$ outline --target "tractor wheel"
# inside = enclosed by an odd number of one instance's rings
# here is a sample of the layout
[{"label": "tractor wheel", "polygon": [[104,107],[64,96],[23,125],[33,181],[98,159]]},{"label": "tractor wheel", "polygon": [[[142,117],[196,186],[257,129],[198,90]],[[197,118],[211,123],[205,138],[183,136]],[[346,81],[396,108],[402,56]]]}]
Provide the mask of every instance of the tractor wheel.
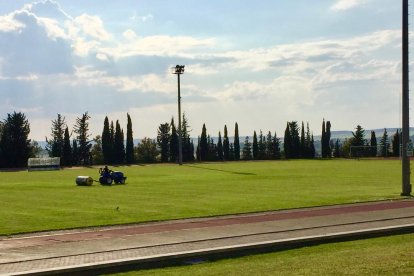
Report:
[{"label": "tractor wheel", "polygon": [[112,180],[113,182],[112,178],[108,177],[107,179],[106,177],[106,184],[108,185],[112,185]]},{"label": "tractor wheel", "polygon": [[121,184],[125,184],[125,179],[123,177],[120,181]]}]

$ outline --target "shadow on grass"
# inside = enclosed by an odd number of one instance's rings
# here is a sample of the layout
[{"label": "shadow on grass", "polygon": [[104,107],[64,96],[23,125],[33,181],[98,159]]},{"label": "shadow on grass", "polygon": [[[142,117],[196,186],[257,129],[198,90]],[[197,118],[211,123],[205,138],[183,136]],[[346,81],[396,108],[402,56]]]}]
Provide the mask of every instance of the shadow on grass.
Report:
[{"label": "shadow on grass", "polygon": [[193,165],[184,165],[188,167],[200,169],[214,171],[223,172],[232,174],[241,175],[246,175],[255,176],[258,174],[245,172],[227,171],[229,170],[216,169],[204,167]]}]

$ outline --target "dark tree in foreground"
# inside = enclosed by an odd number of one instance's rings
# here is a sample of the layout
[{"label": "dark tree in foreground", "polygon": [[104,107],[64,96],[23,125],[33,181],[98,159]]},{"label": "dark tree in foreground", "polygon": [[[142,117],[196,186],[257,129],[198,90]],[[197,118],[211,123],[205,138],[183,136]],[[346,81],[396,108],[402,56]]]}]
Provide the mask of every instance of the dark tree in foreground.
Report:
[{"label": "dark tree in foreground", "polygon": [[113,151],[113,142],[112,140],[110,126],[108,117],[105,117],[104,121],[104,125],[101,138],[102,142],[102,150],[104,161],[107,165],[108,164],[112,163],[112,159],[113,159],[112,155]]},{"label": "dark tree in foreground", "polygon": [[398,128],[396,132],[393,136],[392,142],[392,146],[393,156],[398,157],[400,156],[400,134]]},{"label": "dark tree in foreground", "polygon": [[31,154],[32,151],[31,146],[31,141],[28,137],[30,132],[30,126],[28,121],[23,113],[17,112],[19,113],[14,112],[13,114],[7,114],[7,118],[3,121],[0,142],[0,150],[2,155],[2,159],[4,163],[3,166],[8,167],[23,167],[27,166],[27,161]]},{"label": "dark tree in foreground", "polygon": [[239,135],[238,124],[236,121],[235,126],[235,130],[234,143],[234,160],[238,161],[239,159],[240,161],[240,146]]},{"label": "dark tree in foreground", "polygon": [[371,147],[370,152],[372,157],[378,156],[377,155],[377,140],[376,136],[375,131],[371,131],[371,135],[370,144]]},{"label": "dark tree in foreground", "polygon": [[226,161],[230,160],[230,149],[229,144],[230,146],[228,135],[227,127],[225,124],[224,129],[223,146],[223,159]]},{"label": "dark tree in foreground", "polygon": [[160,150],[161,158],[161,162],[168,162],[169,160],[170,144],[170,124],[168,123],[164,123],[159,126],[158,130],[157,139],[157,143]]},{"label": "dark tree in foreground", "polygon": [[330,141],[331,135],[330,128],[331,130],[331,125],[330,121],[327,121],[325,126],[325,120],[323,120],[322,128],[321,147],[322,151],[321,153],[323,158],[330,158],[331,156],[331,152]]},{"label": "dark tree in foreground", "polygon": [[127,112],[127,131],[126,144],[125,159],[127,164],[131,164],[134,163],[134,144],[133,140],[132,121],[130,116]]},{"label": "dark tree in foreground", "polygon": [[386,129],[384,129],[384,132],[382,137],[381,138],[380,142],[381,152],[381,156],[384,157],[388,157],[389,153],[389,147],[388,134]]},{"label": "dark tree in foreground", "polygon": [[251,160],[252,158],[252,145],[249,141],[249,137],[247,136],[246,136],[243,147],[242,154],[242,159],[245,160]]},{"label": "dark tree in foreground", "polygon": [[307,152],[308,146],[306,142],[305,130],[304,126],[304,122],[302,121],[301,129],[300,144],[300,149],[301,153],[300,154],[302,158],[307,158]]},{"label": "dark tree in foreground", "polygon": [[63,153],[61,161],[61,165],[64,166],[68,166],[72,165],[72,149],[71,144],[69,130],[67,126],[65,129],[64,136],[64,140]]},{"label": "dark tree in foreground", "polygon": [[253,155],[253,159],[256,160],[258,159],[259,154],[258,141],[256,131],[254,131],[253,138],[252,151]]},{"label": "dark tree in foreground", "polygon": [[64,141],[64,134],[66,126],[65,118],[61,114],[57,114],[57,118],[56,120],[52,120],[51,135],[51,139],[46,138],[47,146],[46,144],[46,149],[48,152],[50,157],[62,157],[63,153]]},{"label": "dark tree in foreground", "polygon": [[296,121],[291,121],[293,122],[288,122],[287,125],[285,132],[285,138],[284,142],[285,156],[287,159],[294,158],[299,158],[301,153],[300,146],[300,142],[299,129],[298,125]]},{"label": "dark tree in foreground", "polygon": [[120,126],[119,122],[117,119],[115,126],[114,146],[113,152],[114,156],[113,156],[115,165],[116,164],[123,164],[125,161],[125,155],[124,136],[123,131]]},{"label": "dark tree in foreground", "polygon": [[284,145],[283,143],[285,158],[287,159],[291,158],[291,153],[292,149],[291,148],[292,144],[292,140],[290,132],[289,123],[287,123],[284,135]]},{"label": "dark tree in foreground", "polygon": [[174,121],[174,117],[173,119],[172,117],[170,126],[171,126],[170,146],[170,162],[177,162],[178,160],[178,136],[176,128]]},{"label": "dark tree in foreground", "polygon": [[78,161],[80,165],[89,165],[90,163],[90,150],[92,145],[91,144],[89,139],[90,135],[89,130],[89,122],[90,117],[86,111],[82,116],[76,119],[76,123],[74,127],[74,131],[77,135],[76,138],[78,145]]},{"label": "dark tree in foreground", "polygon": [[186,116],[184,112],[182,120],[182,127],[181,131],[182,139],[183,161],[186,162],[190,162],[194,161],[194,147],[190,137],[190,128],[187,117]]},{"label": "dark tree in foreground", "polygon": [[219,136],[217,146],[217,156],[219,161],[223,161],[223,147],[221,135],[221,132],[219,132]]},{"label": "dark tree in foreground", "polygon": [[207,136],[207,132],[205,124],[203,124],[202,131],[200,138],[199,153],[200,157],[200,161],[206,161],[207,159],[208,154],[209,150],[209,142]]}]

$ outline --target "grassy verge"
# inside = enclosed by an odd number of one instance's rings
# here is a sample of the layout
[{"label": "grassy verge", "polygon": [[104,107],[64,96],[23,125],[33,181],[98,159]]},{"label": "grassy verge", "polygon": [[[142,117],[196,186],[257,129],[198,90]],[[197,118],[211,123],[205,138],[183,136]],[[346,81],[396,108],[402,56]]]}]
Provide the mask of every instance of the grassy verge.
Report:
[{"label": "grassy verge", "polygon": [[161,275],[221,275],[225,276],[232,275],[414,275],[414,234],[404,235],[372,239],[322,245],[311,247],[290,250],[267,254],[250,256],[188,266],[183,266],[149,270],[136,271],[116,275]]},{"label": "grassy verge", "polygon": [[45,172],[0,172],[0,201],[3,205],[0,209],[0,234],[103,225],[217,215],[292,208],[395,198],[399,197],[401,182],[400,171],[401,163],[397,160],[298,160],[294,161],[242,162],[176,165],[157,165],[122,167],[115,169],[124,171],[127,177],[127,185],[121,185],[106,187],[95,184],[90,187],[79,187],[74,184],[77,175],[88,175],[98,179],[97,168],[69,169]]}]

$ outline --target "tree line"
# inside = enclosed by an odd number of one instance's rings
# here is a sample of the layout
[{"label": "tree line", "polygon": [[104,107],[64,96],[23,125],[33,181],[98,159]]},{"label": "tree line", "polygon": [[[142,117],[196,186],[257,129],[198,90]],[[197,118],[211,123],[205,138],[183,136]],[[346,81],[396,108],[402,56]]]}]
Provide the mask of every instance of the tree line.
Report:
[{"label": "tree line", "polygon": [[[307,123],[302,122],[300,127],[297,121],[287,122],[283,140],[270,131],[264,134],[262,130],[254,131],[252,137],[246,136],[243,143],[240,143],[238,122],[234,127],[234,134],[231,138],[226,124],[224,125],[223,132],[219,131],[217,141],[207,131],[206,125],[203,124],[201,133],[198,137],[196,147],[190,135],[191,130],[187,117],[183,114],[181,129],[177,128],[173,117],[170,122],[161,123],[158,128],[156,139],[145,137],[136,145],[134,145],[131,116],[127,113],[126,136],[118,120],[114,121],[105,116],[103,125],[102,134],[91,138],[89,127],[90,115],[86,112],[77,118],[71,131],[64,116],[57,114],[57,118],[51,121],[51,130],[50,137],[46,137],[46,151],[50,157],[61,157],[61,166],[84,166],[96,164],[126,164],[160,162],[178,162],[178,141],[181,132],[183,157],[183,162],[204,161],[272,160],[305,158],[309,159],[317,157],[314,137]],[[331,136],[331,122],[324,119],[322,123],[321,148],[320,157],[324,158],[371,157],[379,156],[384,157],[400,155],[401,133],[398,129],[391,140],[385,128],[381,139],[376,139],[376,134],[372,130],[370,139],[366,139],[364,130],[359,124],[350,139],[332,141]],[[38,143],[29,139],[30,125],[24,113],[16,112],[7,115],[6,119],[0,122],[0,167],[26,167],[28,158],[37,156],[42,150]]]},{"label": "tree line", "polygon": [[335,142],[330,140],[331,145],[334,149],[333,156],[338,158],[343,157],[400,157],[401,154],[402,134],[401,130],[397,130],[393,135],[391,139],[388,134],[387,129],[385,129],[381,137],[377,139],[375,131],[371,131],[370,135],[370,139],[366,139],[365,130],[358,124],[354,132],[352,132],[352,137],[341,142],[338,138]]}]

